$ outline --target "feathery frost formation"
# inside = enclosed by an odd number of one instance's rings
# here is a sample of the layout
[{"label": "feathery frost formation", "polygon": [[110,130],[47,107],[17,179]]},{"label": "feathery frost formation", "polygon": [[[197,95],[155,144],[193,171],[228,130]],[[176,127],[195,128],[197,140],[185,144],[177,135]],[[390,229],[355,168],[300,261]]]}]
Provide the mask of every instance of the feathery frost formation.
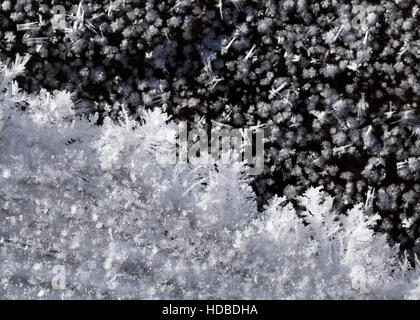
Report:
[{"label": "feathery frost formation", "polygon": [[[151,109],[159,107],[177,120],[196,122],[204,116],[209,127],[212,120],[238,128],[266,124],[266,172],[253,182],[259,205],[264,205],[275,193],[294,198],[312,186],[321,186],[335,198],[338,211],[345,211],[356,203],[368,201],[374,211],[382,216],[377,227],[405,249],[420,253],[420,115],[419,111],[420,73],[420,6],[418,0],[343,1],[335,0],[310,1],[304,0],[112,0],[107,1],[85,0],[80,3],[68,0],[54,1],[54,8],[48,0],[4,0],[0,6],[0,57],[14,58],[17,53],[32,55],[27,76],[17,79],[21,87],[29,91],[64,89],[73,93],[78,110],[99,114],[99,119],[108,116],[116,120],[124,109],[138,117],[143,105]],[[58,12],[56,5],[66,11],[66,16],[52,15]]]},{"label": "feathery frost formation", "polygon": [[[347,298],[354,299],[377,298],[420,298],[420,272],[411,268],[406,259],[399,260],[397,247],[390,247],[384,235],[374,233],[372,229],[378,216],[365,214],[363,205],[356,205],[346,213],[338,214],[333,208],[333,198],[318,188],[309,188],[298,200],[303,209],[299,215],[285,197],[274,197],[262,212],[258,212],[254,193],[241,172],[241,164],[215,168],[189,165],[161,165],[166,150],[172,148],[176,133],[175,124],[161,110],[144,111],[141,125],[127,116],[116,123],[105,117],[102,125],[96,124],[98,115],[82,117],[76,114],[70,93],[61,91],[30,94],[23,92],[13,80],[24,68],[27,58],[18,57],[12,66],[0,65],[0,210],[2,217],[0,221],[0,296],[4,298],[207,298],[298,298]],[[54,289],[52,285],[56,266],[65,266],[65,289]]]}]

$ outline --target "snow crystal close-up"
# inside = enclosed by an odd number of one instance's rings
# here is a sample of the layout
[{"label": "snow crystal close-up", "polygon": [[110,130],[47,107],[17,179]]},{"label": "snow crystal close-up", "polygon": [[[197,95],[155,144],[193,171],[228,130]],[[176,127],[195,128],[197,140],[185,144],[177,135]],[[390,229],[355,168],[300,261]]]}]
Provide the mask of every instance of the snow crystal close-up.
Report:
[{"label": "snow crystal close-up", "polygon": [[0,2],[0,300],[31,299],[91,299],[202,300],[225,299],[253,300],[304,299],[420,299],[420,0],[319,0],[106,0],[60,1],[4,0]]}]

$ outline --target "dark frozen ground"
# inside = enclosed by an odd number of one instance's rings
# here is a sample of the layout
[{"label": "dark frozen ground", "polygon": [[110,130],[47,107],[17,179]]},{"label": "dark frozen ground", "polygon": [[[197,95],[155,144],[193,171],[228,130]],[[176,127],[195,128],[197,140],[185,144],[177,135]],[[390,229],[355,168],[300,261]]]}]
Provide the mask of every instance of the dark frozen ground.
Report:
[{"label": "dark frozen ground", "polygon": [[[96,112],[117,118],[122,108],[127,108],[134,114],[142,108],[161,108],[178,119],[196,122],[204,116],[209,130],[213,120],[236,127],[266,124],[265,131],[266,168],[263,175],[256,177],[253,185],[262,205],[275,194],[286,194],[291,200],[310,186],[321,186],[335,197],[337,209],[349,208],[357,202],[364,202],[382,217],[377,228],[388,233],[404,249],[413,248],[419,239],[420,227],[420,138],[419,113],[420,72],[418,60],[420,54],[419,1],[354,1],[350,2],[326,1],[315,2],[307,1],[157,1],[114,1],[114,8],[99,1],[84,1],[83,25],[78,31],[54,30],[49,22],[54,5],[64,5],[68,14],[78,3],[67,1],[3,1],[0,10],[1,31],[0,58],[28,53],[32,56],[25,75],[19,79],[19,84],[28,91],[66,89],[73,92],[81,112]],[[39,21],[40,14],[46,22],[38,30],[16,31],[19,24]],[[46,37],[41,47],[27,44],[25,39]],[[68,23],[78,20],[75,16],[67,16]],[[362,13],[356,6],[363,5]],[[354,20],[361,13],[360,21]]]}]

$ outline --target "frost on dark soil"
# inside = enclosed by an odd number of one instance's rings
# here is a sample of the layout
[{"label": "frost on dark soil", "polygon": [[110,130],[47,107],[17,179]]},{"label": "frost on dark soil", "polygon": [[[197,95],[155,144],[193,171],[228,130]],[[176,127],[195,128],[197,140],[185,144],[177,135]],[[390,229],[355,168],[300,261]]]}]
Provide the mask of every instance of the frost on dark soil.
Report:
[{"label": "frost on dark soil", "polygon": [[[334,206],[340,212],[362,202],[381,216],[376,228],[387,233],[406,250],[415,247],[420,233],[420,114],[419,110],[420,74],[419,62],[420,48],[419,1],[360,1],[342,2],[333,0],[315,1],[234,0],[230,1],[177,0],[157,1],[151,0],[83,1],[84,17],[77,30],[53,30],[50,22],[52,5],[63,5],[69,13],[78,6],[68,1],[2,1],[0,9],[1,34],[0,59],[13,58],[18,54],[31,53],[26,74],[17,80],[26,91],[65,89],[75,93],[76,105],[81,112],[99,112],[99,123],[106,116],[116,119],[126,107],[136,117],[145,108],[159,108],[178,119],[187,119],[195,123],[204,116],[209,127],[213,120],[236,127],[265,124],[266,148],[266,170],[252,183],[261,207],[276,194],[283,194],[293,201],[311,186],[321,186],[336,199]],[[39,21],[41,16],[45,23],[34,29],[17,31],[17,25]],[[28,43],[27,38],[44,38],[39,45]],[[81,22],[77,16],[68,16],[68,23]],[[364,7],[361,15],[358,4]]]}]

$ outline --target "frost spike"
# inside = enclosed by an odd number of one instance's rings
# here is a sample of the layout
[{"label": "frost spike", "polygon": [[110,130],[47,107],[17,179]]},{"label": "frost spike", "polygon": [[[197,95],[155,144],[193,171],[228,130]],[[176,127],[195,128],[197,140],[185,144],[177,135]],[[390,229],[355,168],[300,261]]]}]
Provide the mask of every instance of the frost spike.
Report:
[{"label": "frost spike", "polygon": [[254,53],[254,51],[256,47],[255,43],[250,50],[243,60],[245,63]]}]

